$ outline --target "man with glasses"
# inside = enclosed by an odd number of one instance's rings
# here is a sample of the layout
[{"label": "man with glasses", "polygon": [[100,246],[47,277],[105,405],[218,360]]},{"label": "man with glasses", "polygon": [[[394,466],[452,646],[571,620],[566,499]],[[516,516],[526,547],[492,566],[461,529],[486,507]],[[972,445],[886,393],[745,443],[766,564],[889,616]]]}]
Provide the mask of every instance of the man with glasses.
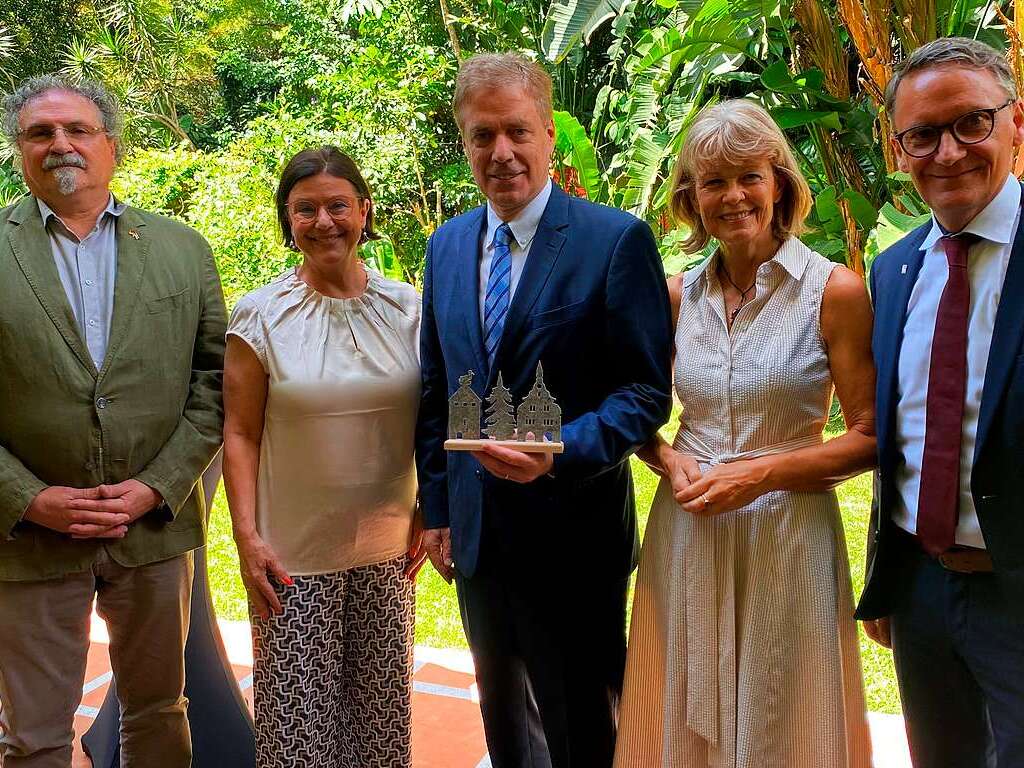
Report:
[{"label": "man with glasses", "polygon": [[870,637],[893,650],[915,768],[1024,767],[1024,485],[1020,484],[1024,453],[1024,227],[1020,227],[1022,190],[1010,171],[1015,153],[1024,140],[1024,109],[1007,62],[998,52],[974,40],[949,37],[922,46],[898,67],[885,93],[896,157],[933,213],[932,220],[877,257],[870,275],[876,315],[873,346],[878,374],[876,404],[879,462],[866,585],[857,611]]},{"label": "man with glasses", "polygon": [[225,309],[210,248],[188,227],[119,203],[108,190],[120,151],[121,118],[117,104],[101,86],[46,76],[29,79],[3,100],[3,127],[16,152],[30,195],[0,212],[0,703],[0,764],[5,768],[66,768],[71,765],[73,720],[83,692],[93,599],[109,630],[111,660],[121,707],[121,766],[184,768],[192,762],[184,687],[183,649],[188,627],[193,550],[204,543],[203,497],[195,485],[220,445]]}]

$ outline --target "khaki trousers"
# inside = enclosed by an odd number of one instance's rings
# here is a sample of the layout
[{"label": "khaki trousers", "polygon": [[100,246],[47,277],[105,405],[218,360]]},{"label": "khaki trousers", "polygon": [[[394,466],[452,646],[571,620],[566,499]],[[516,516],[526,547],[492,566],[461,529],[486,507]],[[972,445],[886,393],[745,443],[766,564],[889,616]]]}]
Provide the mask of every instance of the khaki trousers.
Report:
[{"label": "khaki trousers", "polygon": [[89,642],[90,615],[94,595],[98,613],[106,622],[110,638],[110,658],[121,709],[121,768],[188,768],[191,764],[191,746],[184,694],[184,646],[188,628],[192,573],[192,553],[137,567],[121,567],[103,550],[90,570],[50,580],[0,583],[0,767],[5,768],[67,768],[71,765],[74,715],[81,701]]}]

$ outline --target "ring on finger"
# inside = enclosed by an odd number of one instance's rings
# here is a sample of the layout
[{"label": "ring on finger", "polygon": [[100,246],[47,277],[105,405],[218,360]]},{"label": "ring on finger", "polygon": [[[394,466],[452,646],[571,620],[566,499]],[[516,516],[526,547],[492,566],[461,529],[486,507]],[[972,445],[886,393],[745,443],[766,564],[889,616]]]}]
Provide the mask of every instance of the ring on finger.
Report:
[{"label": "ring on finger", "polygon": [[711,503],[710,499],[705,495],[707,494],[701,494],[701,498],[703,501],[704,508],[705,510],[709,507]]}]

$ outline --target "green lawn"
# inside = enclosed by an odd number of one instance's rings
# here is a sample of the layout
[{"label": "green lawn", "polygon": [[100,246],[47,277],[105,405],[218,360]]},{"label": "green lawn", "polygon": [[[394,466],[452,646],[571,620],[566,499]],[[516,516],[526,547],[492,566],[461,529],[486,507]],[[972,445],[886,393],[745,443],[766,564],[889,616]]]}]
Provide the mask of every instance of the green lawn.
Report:
[{"label": "green lawn", "polygon": [[[220,618],[246,619],[244,592],[239,579],[237,560],[231,539],[229,515],[222,488],[218,493],[211,516],[209,539],[209,571],[215,606]],[[454,588],[447,585],[428,564],[423,568],[418,581],[416,643],[434,647],[466,648]],[[838,491],[850,555],[855,595],[859,593],[863,585],[864,555],[870,499],[870,475],[863,475],[842,485]],[[890,653],[870,642],[861,634],[861,649],[869,710],[893,713],[901,712]],[[633,459],[638,512],[641,530],[645,527],[648,513],[657,483],[657,477],[641,463]]]}]

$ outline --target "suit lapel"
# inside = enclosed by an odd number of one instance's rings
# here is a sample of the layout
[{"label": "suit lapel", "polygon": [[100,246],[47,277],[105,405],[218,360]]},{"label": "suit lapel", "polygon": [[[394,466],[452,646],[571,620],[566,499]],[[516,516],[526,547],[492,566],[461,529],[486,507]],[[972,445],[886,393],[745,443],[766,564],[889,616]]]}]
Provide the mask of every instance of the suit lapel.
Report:
[{"label": "suit lapel", "polygon": [[564,231],[568,224],[568,210],[569,198],[557,185],[553,185],[551,195],[535,235],[506,318],[495,357],[494,370],[489,371],[487,387],[488,392],[496,381],[501,362],[515,343],[522,325],[546,284],[564,245],[566,238]]},{"label": "suit lapel", "polygon": [[[1022,211],[1010,256],[1000,296],[986,369],[976,437],[975,460],[979,456],[993,423],[994,417],[1002,398],[1024,335],[1024,301],[1020,300],[1024,292],[1024,211]],[[1024,190],[1022,190],[1022,204],[1024,204]]]},{"label": "suit lapel", "polygon": [[131,324],[131,319],[137,303],[149,251],[149,242],[146,236],[145,222],[135,209],[128,208],[116,221],[117,265],[115,283],[113,309],[106,355],[101,370],[101,374],[107,370],[112,360],[118,351]]},{"label": "suit lapel", "polygon": [[878,315],[875,320],[877,330],[874,341],[876,348],[875,358],[878,371],[877,425],[879,446],[884,453],[889,447],[889,431],[895,419],[895,410],[898,394],[898,367],[899,355],[904,336],[904,325],[910,296],[923,262],[924,253],[919,248],[931,226],[929,222],[908,236],[902,257],[897,256],[895,260],[900,262],[898,272],[894,262],[892,272],[878,277],[894,281],[894,285],[877,286],[879,294],[891,292],[891,298],[884,302],[879,301],[880,296],[875,296],[875,304]]},{"label": "suit lapel", "polygon": [[79,330],[55,264],[49,238],[44,227],[36,199],[28,195],[17,207],[9,219],[18,225],[11,230],[8,238],[14,257],[41,305],[63,339],[85,368],[95,377],[97,371]]},{"label": "suit lapel", "polygon": [[476,370],[479,375],[476,381],[482,381],[488,368],[483,346],[479,307],[479,267],[481,235],[485,219],[486,207],[480,207],[469,214],[467,223],[458,239],[455,257],[455,287],[453,301],[465,324],[476,365]]}]

